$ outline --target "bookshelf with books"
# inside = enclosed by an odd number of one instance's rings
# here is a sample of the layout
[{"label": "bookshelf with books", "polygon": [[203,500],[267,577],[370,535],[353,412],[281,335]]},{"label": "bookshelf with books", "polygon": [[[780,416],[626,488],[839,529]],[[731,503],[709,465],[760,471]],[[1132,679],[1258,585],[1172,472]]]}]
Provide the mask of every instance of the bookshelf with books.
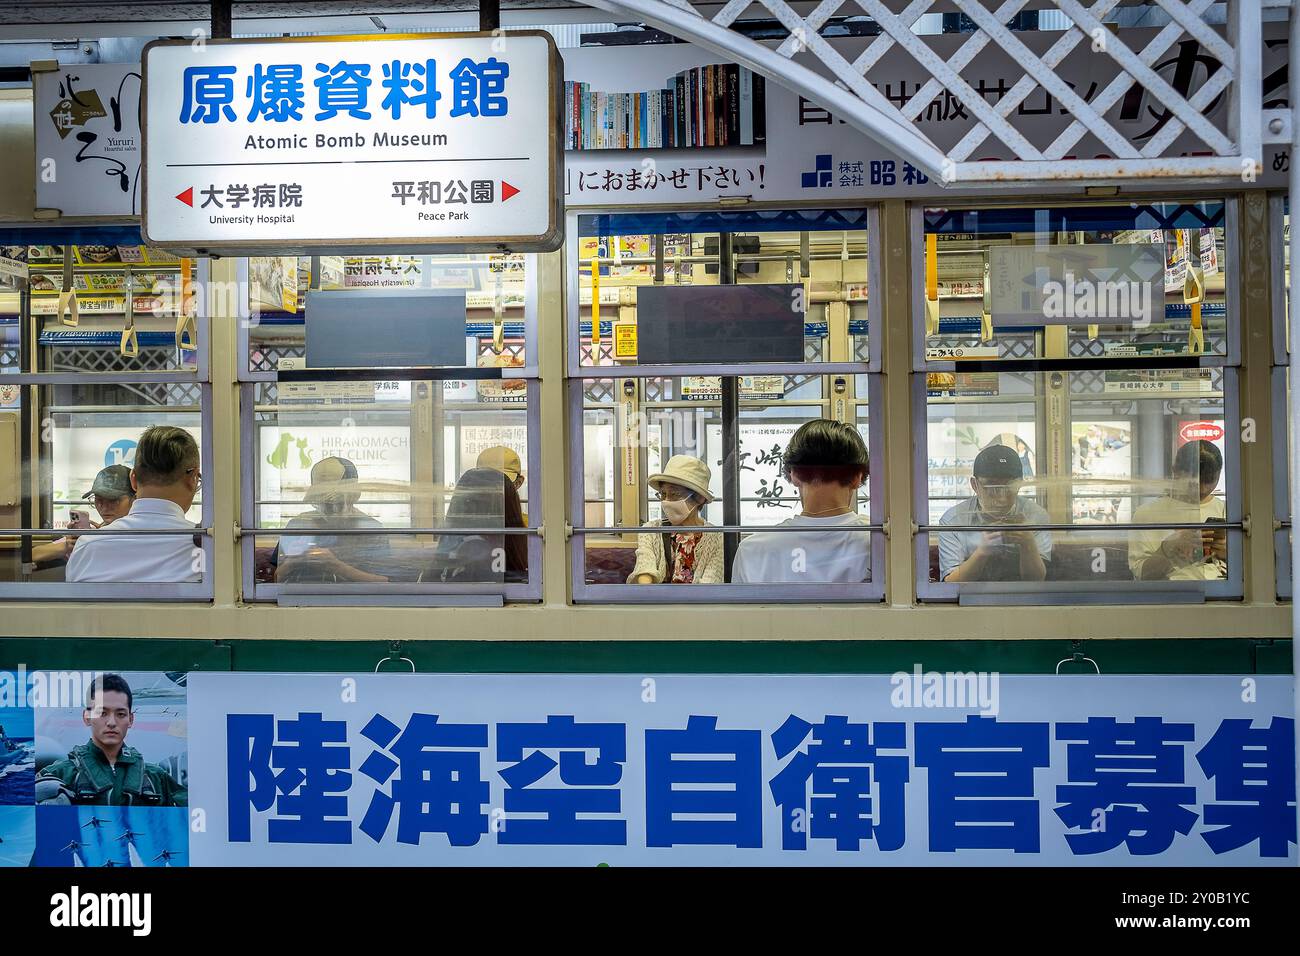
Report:
[{"label": "bookshelf with books", "polygon": [[765,78],[737,64],[711,64],[682,70],[668,79],[664,88],[629,92],[598,90],[588,82],[570,81],[565,82],[565,143],[568,150],[748,147],[766,144]]}]

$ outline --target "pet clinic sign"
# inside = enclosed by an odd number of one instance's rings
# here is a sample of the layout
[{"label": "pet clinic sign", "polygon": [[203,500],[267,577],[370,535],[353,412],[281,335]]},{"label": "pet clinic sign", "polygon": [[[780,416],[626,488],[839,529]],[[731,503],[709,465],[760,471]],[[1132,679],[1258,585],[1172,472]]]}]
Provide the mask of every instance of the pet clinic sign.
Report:
[{"label": "pet clinic sign", "polygon": [[451,251],[552,250],[561,238],[559,103],[563,67],[553,41],[546,33],[525,31],[494,36],[471,34],[191,42],[172,40],[151,42],[144,51],[145,185],[143,228],[148,243],[184,253],[290,253],[325,248],[362,252],[428,251],[433,245]]}]

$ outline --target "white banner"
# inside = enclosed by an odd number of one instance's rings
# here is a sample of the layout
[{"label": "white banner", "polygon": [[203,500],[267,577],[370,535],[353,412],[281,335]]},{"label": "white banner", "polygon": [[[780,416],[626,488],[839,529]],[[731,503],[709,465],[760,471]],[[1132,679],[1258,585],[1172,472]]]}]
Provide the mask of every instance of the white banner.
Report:
[{"label": "white banner", "polygon": [[52,71],[33,71],[34,129],[36,156],[36,208],[58,211],[61,216],[134,216],[140,212],[140,114],[141,76],[138,64],[75,64]]},{"label": "white banner", "polygon": [[193,865],[1091,865],[1295,865],[1293,680],[1288,676],[1015,676],[927,673],[914,670],[889,675],[370,675],[198,673],[189,674],[189,806],[204,809],[204,828],[190,834]]},{"label": "white banner", "polygon": [[501,36],[295,38],[291,40],[211,41],[198,47],[185,41],[156,41],[146,46],[146,194],[143,227],[150,243],[187,249],[284,252],[324,246],[362,251],[429,249],[555,248],[559,241],[558,140],[559,57],[548,33],[522,32]]}]

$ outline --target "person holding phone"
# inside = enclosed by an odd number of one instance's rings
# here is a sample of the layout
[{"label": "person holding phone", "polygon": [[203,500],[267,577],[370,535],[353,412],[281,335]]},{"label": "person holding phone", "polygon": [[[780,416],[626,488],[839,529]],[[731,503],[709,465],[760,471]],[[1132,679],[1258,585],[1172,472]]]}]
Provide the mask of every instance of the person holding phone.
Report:
[{"label": "person holding phone", "polygon": [[383,523],[356,507],[362,497],[357,466],[349,459],[333,456],[317,460],[310,472],[310,485],[303,501],[312,509],[289,519],[286,529],[311,529],[323,532],[317,535],[283,535],[272,558],[278,583],[383,583],[389,580],[387,575],[367,568],[381,568],[391,563],[392,549],[388,535],[340,535],[327,533],[335,529],[383,529]]},{"label": "person holding phone", "polygon": [[[1129,568],[1138,580],[1205,580],[1224,579],[1227,575],[1227,529],[1210,527],[1171,530],[1141,530],[1133,532],[1129,544]],[[1223,471],[1223,455],[1212,442],[1194,439],[1182,445],[1175,454],[1170,494],[1144,504],[1134,512],[1133,523],[1222,524],[1225,520],[1225,502],[1214,494]]]},{"label": "person holding phone", "polygon": [[[73,510],[68,527],[73,530],[86,530],[108,526],[128,513],[135,498],[135,493],[130,480],[130,468],[120,464],[106,466],[98,472],[89,491],[82,496],[83,500],[91,501],[100,519],[100,523],[93,522],[86,511]],[[48,543],[34,546],[32,551],[33,561],[40,568],[58,567],[65,564],[80,536],[70,535]]]},{"label": "person holding phone", "polygon": [[1044,581],[1052,550],[1051,531],[1017,530],[1016,525],[1051,523],[1047,512],[1035,502],[1018,494],[1024,479],[1021,457],[1013,449],[996,443],[985,448],[976,457],[970,482],[974,495],[949,508],[940,519],[940,525],[989,525],[991,530],[939,532],[940,580],[955,582],[986,581]]}]

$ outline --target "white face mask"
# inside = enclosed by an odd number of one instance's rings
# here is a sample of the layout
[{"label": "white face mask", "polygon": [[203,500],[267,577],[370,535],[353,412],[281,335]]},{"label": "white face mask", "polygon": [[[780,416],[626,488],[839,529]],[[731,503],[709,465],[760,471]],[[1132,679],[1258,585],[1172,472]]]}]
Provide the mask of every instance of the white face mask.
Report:
[{"label": "white face mask", "polygon": [[695,509],[695,505],[691,501],[685,500],[665,500],[660,503],[662,512],[665,518],[674,525],[680,525],[686,521]]}]

